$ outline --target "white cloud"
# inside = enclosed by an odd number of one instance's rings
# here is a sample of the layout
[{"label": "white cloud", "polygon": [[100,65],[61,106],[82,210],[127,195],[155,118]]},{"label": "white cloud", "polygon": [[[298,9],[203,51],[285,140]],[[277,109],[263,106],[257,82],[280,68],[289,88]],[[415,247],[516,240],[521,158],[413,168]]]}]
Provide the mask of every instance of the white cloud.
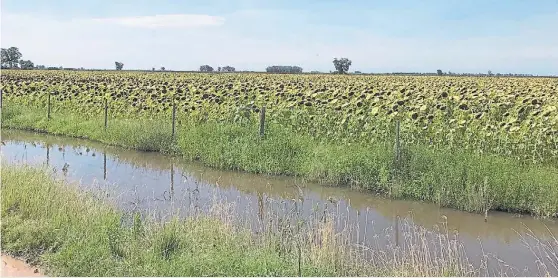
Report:
[{"label": "white cloud", "polygon": [[101,18],[91,20],[95,22],[116,24],[130,27],[149,28],[187,28],[207,26],[219,26],[224,24],[225,18],[219,16],[215,16],[199,14],[168,14],[166,15],[143,16],[129,17]]}]

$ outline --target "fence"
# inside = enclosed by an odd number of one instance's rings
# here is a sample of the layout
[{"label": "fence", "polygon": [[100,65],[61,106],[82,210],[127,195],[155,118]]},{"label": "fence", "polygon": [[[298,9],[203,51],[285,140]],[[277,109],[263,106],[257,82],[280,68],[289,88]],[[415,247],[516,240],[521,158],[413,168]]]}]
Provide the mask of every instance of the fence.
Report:
[{"label": "fence", "polygon": [[[394,154],[394,161],[396,165],[400,164],[402,154],[401,153],[400,121],[398,119],[395,123],[395,131]],[[260,138],[264,139],[266,134],[266,107],[264,104],[259,110],[259,134]],[[173,98],[172,103],[172,115],[170,119],[171,125],[171,135],[174,140],[176,137],[177,105],[175,100]],[[109,102],[106,97],[103,102],[104,126],[104,131],[107,132],[109,121],[109,112],[110,106]],[[52,117],[52,107],[51,94],[47,94],[47,120],[51,121]],[[0,108],[4,107],[3,106],[2,90],[0,90]]]}]

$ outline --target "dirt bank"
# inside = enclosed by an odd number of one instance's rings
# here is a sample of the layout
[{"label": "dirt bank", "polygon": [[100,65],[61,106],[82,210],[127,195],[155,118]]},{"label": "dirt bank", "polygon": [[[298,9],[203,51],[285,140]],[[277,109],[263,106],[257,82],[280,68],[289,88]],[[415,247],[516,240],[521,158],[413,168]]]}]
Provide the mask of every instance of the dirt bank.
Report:
[{"label": "dirt bank", "polygon": [[43,276],[39,269],[31,266],[27,264],[23,261],[12,257],[7,255],[1,254],[2,261],[1,266],[1,277],[43,277]]}]

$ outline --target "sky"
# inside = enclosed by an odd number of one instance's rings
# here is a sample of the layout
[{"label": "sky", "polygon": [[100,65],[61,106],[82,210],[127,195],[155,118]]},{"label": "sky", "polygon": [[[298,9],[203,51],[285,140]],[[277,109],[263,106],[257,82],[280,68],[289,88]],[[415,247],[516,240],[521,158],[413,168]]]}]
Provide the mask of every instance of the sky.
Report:
[{"label": "sky", "polygon": [[387,0],[274,0],[191,0],[97,0],[93,1],[59,0],[1,0],[1,47],[17,46],[25,58],[42,65],[52,66],[98,68],[114,68],[114,61],[124,62],[124,69],[147,69],[164,67],[169,70],[198,70],[200,65],[208,64],[214,67],[229,65],[239,70],[263,71],[268,65],[299,65],[306,71],[333,71],[332,58],[348,57],[352,62],[351,71],[374,72],[434,72],[438,69],[445,71],[479,73],[528,73],[540,75],[558,75],[558,0],[421,0],[417,1]]}]

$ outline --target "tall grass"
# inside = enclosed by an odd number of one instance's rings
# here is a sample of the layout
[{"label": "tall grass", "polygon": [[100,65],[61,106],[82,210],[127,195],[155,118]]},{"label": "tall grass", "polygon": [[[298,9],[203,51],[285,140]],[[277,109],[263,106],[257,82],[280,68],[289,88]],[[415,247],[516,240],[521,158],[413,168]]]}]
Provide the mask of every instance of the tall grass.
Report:
[{"label": "tall grass", "polygon": [[[485,256],[478,262],[470,261],[457,234],[451,234],[443,224],[438,231],[430,231],[406,221],[401,221],[401,227],[395,227],[401,238],[393,238],[394,230],[388,230],[378,235],[369,231],[356,238],[350,237],[360,230],[326,209],[305,217],[301,216],[298,204],[275,215],[271,209],[262,219],[257,228],[230,212],[235,203],[214,202],[204,214],[193,212],[183,219],[169,215],[163,220],[157,220],[139,211],[120,211],[109,199],[99,198],[104,192],[82,190],[83,186],[78,186],[56,179],[44,169],[27,166],[4,164],[2,168],[1,241],[3,251],[26,259],[31,263],[40,265],[49,275],[66,276],[337,276],[475,276],[520,274],[519,270],[504,266],[505,262]],[[546,243],[532,235],[526,234],[536,240],[536,244],[526,243],[538,260],[540,276],[558,273],[556,257],[558,246],[555,238]],[[366,244],[366,236],[374,236],[376,243]],[[492,269],[487,268],[489,262],[500,265]],[[244,213],[256,215],[256,210]]]},{"label": "tall grass", "polygon": [[529,249],[536,258],[536,261],[539,273],[540,273],[546,276],[556,276],[558,272],[558,238],[552,232],[548,231],[550,235],[549,239],[545,240],[544,241],[537,237],[534,232],[527,228],[527,234],[520,234],[520,238],[525,247]]},{"label": "tall grass", "polygon": [[[389,258],[382,258],[381,263],[365,259],[364,252],[351,251],[345,233],[334,231],[332,219],[317,223],[305,228],[288,218],[274,218],[275,227],[255,236],[245,226],[232,223],[223,204],[215,204],[209,214],[192,216],[186,219],[171,218],[167,221],[161,222],[133,213],[118,212],[107,200],[93,199],[93,193],[87,193],[69,184],[56,180],[44,170],[27,166],[4,165],[2,169],[2,250],[14,255],[27,258],[29,262],[41,264],[49,275],[76,276],[292,276],[300,275],[319,276],[429,275],[453,275],[474,274],[474,272],[461,272],[468,266],[460,264],[460,257],[440,255],[436,264],[414,259],[404,253],[398,254],[392,263]],[[420,263],[430,263],[419,267]]]},{"label": "tall grass", "polygon": [[320,141],[309,135],[296,133],[275,124],[267,125],[265,138],[260,138],[257,126],[222,123],[194,124],[184,120],[179,126],[176,138],[172,140],[170,124],[160,120],[110,119],[108,129],[104,131],[102,116],[84,119],[74,114],[55,114],[49,122],[46,118],[44,111],[16,106],[7,106],[3,109],[2,122],[3,128],[25,129],[92,139],[106,143],[135,149],[170,153],[201,162],[208,166],[259,173],[295,175],[328,184],[362,188],[391,197],[420,200],[471,212],[486,213],[493,210],[527,213],[543,216],[558,216],[558,167],[551,165],[534,165],[495,155],[480,155],[464,152],[441,150],[419,145],[406,145],[402,142],[401,161],[394,160],[393,142],[359,143],[348,144]]}]

